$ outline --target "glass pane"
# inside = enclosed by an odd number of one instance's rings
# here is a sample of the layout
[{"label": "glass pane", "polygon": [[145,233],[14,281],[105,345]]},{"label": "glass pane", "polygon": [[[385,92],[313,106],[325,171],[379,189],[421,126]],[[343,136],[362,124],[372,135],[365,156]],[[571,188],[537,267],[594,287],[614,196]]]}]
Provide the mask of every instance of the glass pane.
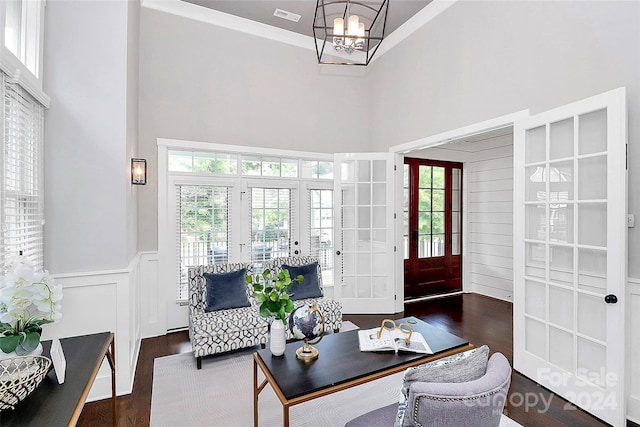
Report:
[{"label": "glass pane", "polygon": [[281,177],[298,177],[298,162],[295,160],[285,159],[281,159]]},{"label": "glass pane", "polygon": [[460,255],[461,235],[460,233],[452,233],[452,255]]},{"label": "glass pane", "polygon": [[607,305],[602,298],[581,293],[578,293],[577,302],[577,331],[586,336],[602,341],[606,341],[606,322],[602,320],[606,318],[606,309]]},{"label": "glass pane", "polygon": [[549,321],[554,324],[570,329],[574,329],[573,321],[574,317],[573,302],[573,291],[563,288],[551,285],[549,285]]},{"label": "glass pane", "polygon": [[603,251],[584,249],[578,249],[578,288],[603,295],[606,295],[607,285],[606,277],[607,273],[607,253]]},{"label": "glass pane", "polygon": [[371,275],[371,255],[368,253],[356,253],[357,265],[357,274],[360,276],[366,276]]},{"label": "glass pane", "polygon": [[452,211],[457,212],[455,211],[460,211],[460,201],[461,199],[459,190],[453,190],[452,193]]},{"label": "glass pane", "polygon": [[280,159],[276,158],[266,158],[262,160],[262,176],[280,176]]},{"label": "glass pane", "polygon": [[386,207],[373,207],[373,218],[372,220],[373,224],[373,228],[385,228],[386,226]]},{"label": "glass pane", "polygon": [[550,281],[559,284],[573,287],[573,247],[550,246],[550,257],[549,261],[550,267],[549,277]]},{"label": "glass pane", "polygon": [[403,167],[403,187],[408,188],[409,186],[409,166],[408,164],[404,164]]},{"label": "glass pane", "polygon": [[581,155],[608,151],[607,150],[607,111],[604,109],[579,116],[579,154]]},{"label": "glass pane", "polygon": [[374,160],[372,165],[373,169],[373,181],[376,182],[385,182],[386,180],[386,161],[382,160]]},{"label": "glass pane", "polygon": [[242,174],[244,175],[259,176],[261,173],[261,160],[258,158],[246,157],[242,157]]},{"label": "glass pane", "polygon": [[355,161],[343,160],[341,164],[341,178],[342,182],[355,182]]},{"label": "glass pane", "polygon": [[358,181],[361,182],[370,182],[371,180],[371,162],[367,160],[357,160],[358,176]]},{"label": "glass pane", "polygon": [[574,152],[573,148],[574,134],[574,122],[572,117],[561,121],[550,124],[550,160],[571,157],[573,157]]},{"label": "glass pane", "polygon": [[546,287],[544,283],[525,280],[525,313],[538,318],[541,320],[546,320]]},{"label": "glass pane", "polygon": [[[355,298],[356,292],[356,278],[354,277],[343,277],[342,295],[346,298]],[[345,259],[345,269],[347,265]]]},{"label": "glass pane", "polygon": [[544,166],[533,166],[526,168],[525,177],[529,177],[525,181],[525,201],[546,201],[546,175]]},{"label": "glass pane", "polygon": [[432,233],[435,234],[445,234],[444,213],[440,212],[439,212],[433,212],[432,215]]},{"label": "glass pane", "polygon": [[434,190],[436,189],[432,190],[432,210],[435,211],[443,211],[445,210],[444,203],[445,193],[444,195],[444,190]]},{"label": "glass pane", "polygon": [[430,211],[431,209],[431,190],[429,189],[420,189],[418,192],[418,209],[421,211]]},{"label": "glass pane", "polygon": [[574,222],[573,215],[573,204],[549,204],[549,211],[550,216],[549,227],[549,241],[567,243],[573,243],[573,226]]},{"label": "glass pane", "polygon": [[349,207],[343,206],[342,209],[342,215],[343,229],[350,228],[354,228],[356,227],[355,216],[356,218],[355,211],[355,207]]},{"label": "glass pane", "polygon": [[371,228],[371,208],[369,207],[357,207],[358,217],[358,228]]},{"label": "glass pane", "polygon": [[445,168],[443,167],[433,167],[433,183],[432,187],[441,189],[445,188]]},{"label": "glass pane", "polygon": [[317,174],[319,179],[332,179],[334,178],[333,173],[333,162],[318,162],[317,170]]},{"label": "glass pane", "polygon": [[525,243],[525,249],[526,253],[525,260],[525,275],[531,277],[545,279],[545,262],[546,256],[544,244],[532,243]]},{"label": "glass pane", "polygon": [[342,241],[344,251],[345,251],[344,265],[347,266],[347,262],[346,253],[354,252],[357,248],[356,241],[356,234],[354,230],[343,230],[343,236],[342,234],[343,243]]},{"label": "glass pane", "polygon": [[444,256],[445,237],[443,233],[438,235],[432,235],[432,256]]},{"label": "glass pane", "polygon": [[418,217],[418,228],[420,233],[423,234],[430,234],[431,232],[431,214],[427,212],[419,212]]},{"label": "glass pane", "polygon": [[595,203],[593,204],[583,204],[578,207],[578,243],[586,245],[606,247],[607,243],[607,208],[605,203]]},{"label": "glass pane", "polygon": [[546,240],[546,220],[545,205],[525,205],[525,239],[542,240]]},{"label": "glass pane", "polygon": [[418,186],[421,188],[430,188],[431,186],[431,173],[432,167],[429,166],[419,165],[419,182]]},{"label": "glass pane", "polygon": [[358,205],[371,205],[371,184],[367,183],[362,183],[357,185],[358,198],[357,196]]},{"label": "glass pane", "polygon": [[356,204],[355,201],[355,186],[351,184],[347,185],[342,186],[342,203],[343,205],[352,206]]},{"label": "glass pane", "polygon": [[539,127],[527,130],[525,134],[525,163],[534,163],[544,161],[546,160],[546,126],[541,126]]},{"label": "glass pane", "polygon": [[224,174],[229,175],[233,175],[237,174],[238,166],[238,159],[237,155],[222,153],[216,153],[216,173]]},{"label": "glass pane", "polygon": [[318,162],[316,161],[303,160],[302,162],[301,160],[301,169],[300,174],[302,178],[317,178],[317,166]]},{"label": "glass pane", "polygon": [[421,258],[432,257],[431,239],[431,235],[424,235],[420,234],[418,238],[418,257]]},{"label": "glass pane", "polygon": [[546,348],[547,342],[546,337],[545,324],[531,318],[525,318],[525,350],[541,358],[546,360]]},{"label": "glass pane", "polygon": [[356,286],[356,298],[372,298],[372,288],[371,277],[358,276],[356,280],[357,285]]},{"label": "glass pane", "polygon": [[578,192],[580,200],[597,199],[607,199],[607,156],[598,156],[584,159],[580,159],[578,165],[579,169],[579,185]]},{"label": "glass pane", "polygon": [[217,173],[216,161],[216,157],[215,153],[198,153],[194,155],[194,172],[205,173]]},{"label": "glass pane", "polygon": [[461,169],[456,168],[452,168],[452,189],[455,190],[460,190],[461,188]]},{"label": "glass pane", "polygon": [[[373,191],[373,205],[386,205],[386,183],[375,183],[372,185]],[[406,198],[408,204],[408,188],[407,191],[407,200]]]},{"label": "glass pane", "polygon": [[382,298],[386,297],[387,293],[387,282],[386,278],[374,277],[373,276],[372,280],[372,298]]},{"label": "glass pane", "polygon": [[549,176],[549,201],[553,202],[573,200],[574,198],[574,182],[573,178],[574,174],[573,165],[573,161],[550,163]]},{"label": "glass pane", "polygon": [[607,365],[606,360],[606,347],[599,344],[580,337],[577,338],[577,376],[584,380],[585,382],[597,385],[603,388],[606,387],[605,381],[607,377],[606,372]]},{"label": "glass pane", "polygon": [[186,152],[170,151],[168,157],[168,165],[169,171],[184,172],[193,172],[192,157],[192,152]]},{"label": "glass pane", "polygon": [[549,361],[553,364],[569,372],[573,372],[574,370],[573,366],[574,344],[573,335],[567,332],[550,326],[549,329]]},{"label": "glass pane", "polygon": [[458,212],[452,212],[452,232],[455,233],[459,233],[461,230],[461,226],[460,222],[461,214]]},{"label": "glass pane", "polygon": [[6,6],[5,17],[5,45],[17,58],[22,59],[20,53],[19,48],[21,44],[22,10],[22,0],[4,1]]}]

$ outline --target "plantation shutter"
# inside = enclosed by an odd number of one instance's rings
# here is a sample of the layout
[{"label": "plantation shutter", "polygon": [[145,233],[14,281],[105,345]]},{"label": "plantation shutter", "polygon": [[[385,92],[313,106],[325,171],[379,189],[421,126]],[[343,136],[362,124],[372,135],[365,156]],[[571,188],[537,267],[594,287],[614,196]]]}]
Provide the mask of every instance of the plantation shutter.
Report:
[{"label": "plantation shutter", "polygon": [[0,231],[0,271],[8,259],[21,253],[29,258],[38,270],[43,268],[43,226],[44,222],[43,209],[43,106],[17,84],[11,82],[2,73],[2,85],[4,105],[1,161],[2,167],[0,189],[0,214],[2,227]]},{"label": "plantation shutter", "polygon": [[187,270],[194,266],[229,262],[231,236],[230,193],[229,187],[221,186],[191,185],[177,185],[176,223],[177,261],[177,288],[176,301],[186,301],[189,297]]}]

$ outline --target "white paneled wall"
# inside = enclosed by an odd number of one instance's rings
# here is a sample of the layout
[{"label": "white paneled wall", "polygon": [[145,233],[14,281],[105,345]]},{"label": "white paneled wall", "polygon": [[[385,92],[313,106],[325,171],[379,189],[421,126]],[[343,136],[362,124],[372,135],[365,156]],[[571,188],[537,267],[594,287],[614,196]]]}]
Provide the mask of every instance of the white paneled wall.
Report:
[{"label": "white paneled wall", "polygon": [[[61,338],[103,332],[114,332],[115,338],[117,380],[116,385],[118,395],[131,393],[141,340],[140,333],[140,311],[138,307],[140,299],[140,283],[143,275],[140,274],[140,255],[137,254],[126,269],[95,272],[60,274],[54,275],[54,281],[63,285],[62,319],[52,324],[48,324],[43,327],[43,339]],[[111,397],[111,372],[106,359],[102,364],[88,397],[89,401]]]},{"label": "white paneled wall", "polygon": [[640,353],[640,279],[629,278],[627,291],[628,299],[628,303],[627,307],[628,313],[628,330],[627,341],[628,339],[627,352],[628,368],[626,376],[628,380],[627,389],[627,412],[628,418],[637,423],[640,423],[640,364],[638,356]]},{"label": "white paneled wall", "polygon": [[513,184],[513,142],[511,134],[473,143],[473,154],[465,166],[467,193],[466,205],[464,207],[466,214],[467,240],[465,282],[464,291],[476,292],[512,302],[513,288],[512,246]]}]

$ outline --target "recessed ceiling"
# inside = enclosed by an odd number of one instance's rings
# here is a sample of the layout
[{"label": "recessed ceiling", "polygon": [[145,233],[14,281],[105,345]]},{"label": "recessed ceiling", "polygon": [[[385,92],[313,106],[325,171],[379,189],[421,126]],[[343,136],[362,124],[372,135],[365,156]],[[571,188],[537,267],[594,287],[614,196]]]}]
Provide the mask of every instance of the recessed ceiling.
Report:
[{"label": "recessed ceiling", "polygon": [[[313,22],[316,6],[316,0],[193,0],[183,0],[183,1],[207,8],[294,32],[313,37]],[[433,0],[389,0],[385,37],[387,36],[430,3]],[[274,16],[275,9],[279,9],[302,16],[297,23]]]}]

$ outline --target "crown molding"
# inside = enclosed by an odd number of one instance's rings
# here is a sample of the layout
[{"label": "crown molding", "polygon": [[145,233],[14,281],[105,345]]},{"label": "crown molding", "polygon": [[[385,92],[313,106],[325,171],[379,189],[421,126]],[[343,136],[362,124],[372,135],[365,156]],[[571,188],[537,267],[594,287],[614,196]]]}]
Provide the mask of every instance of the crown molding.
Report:
[{"label": "crown molding", "polygon": [[315,45],[312,37],[307,36],[261,23],[182,1],[178,0],[142,0],[141,7],[145,7],[206,23],[212,24],[217,26],[283,43],[310,50],[315,51]]},{"label": "crown molding", "polygon": [[[308,36],[232,15],[179,0],[142,0],[141,6],[160,11],[252,35],[310,50],[315,51],[315,45],[313,37]],[[373,63],[394,47],[459,0],[434,0],[383,40],[371,61]]]}]

